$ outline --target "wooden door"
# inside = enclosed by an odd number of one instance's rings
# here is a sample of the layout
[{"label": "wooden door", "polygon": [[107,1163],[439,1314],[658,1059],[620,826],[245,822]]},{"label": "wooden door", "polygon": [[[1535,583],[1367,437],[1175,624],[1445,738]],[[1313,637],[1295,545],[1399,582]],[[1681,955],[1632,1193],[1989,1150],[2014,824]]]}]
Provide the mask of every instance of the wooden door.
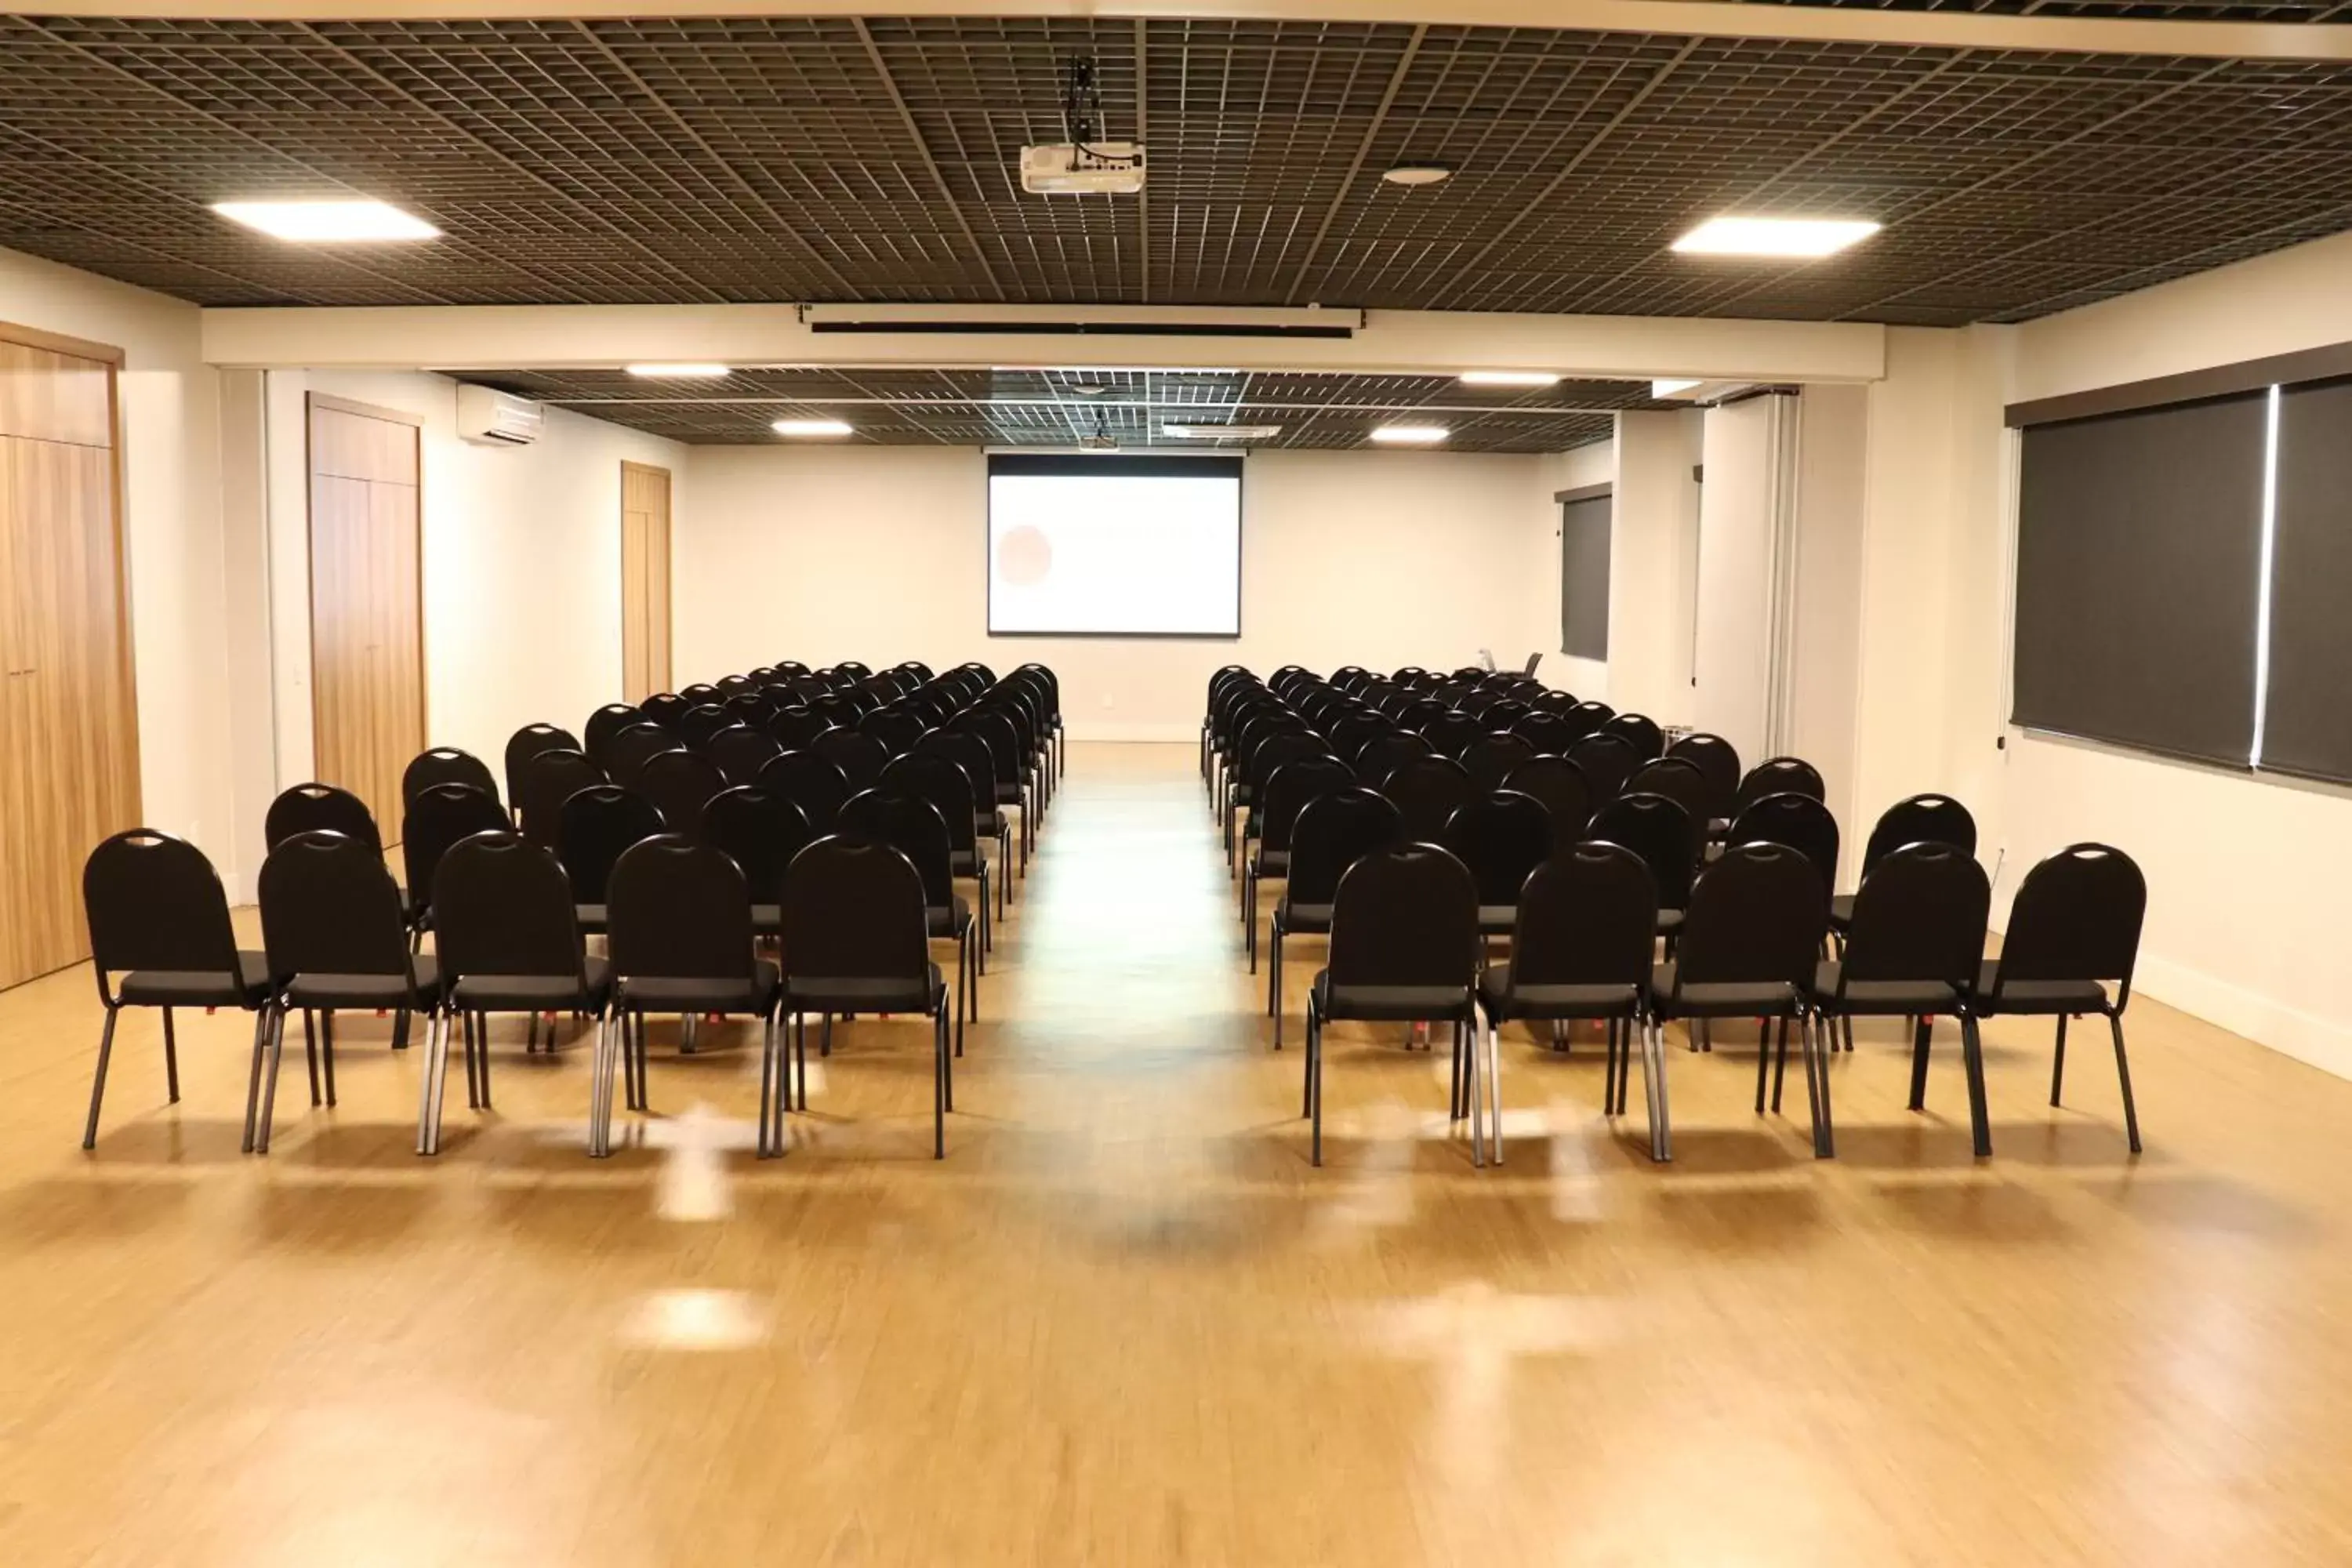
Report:
[{"label": "wooden door", "polygon": [[89,953],[79,884],[81,866],[98,841],[139,821],[135,710],[121,565],[114,425],[114,361],[100,347],[0,339],[0,984],[10,984],[75,963]]},{"label": "wooden door", "polygon": [[633,703],[671,689],[670,495],[672,476],[664,468],[624,461],[622,468],[624,700]]},{"label": "wooden door", "polygon": [[388,844],[400,836],[402,772],[426,742],[421,604],[420,471],[417,427],[404,416],[312,394],[310,406],[310,567],[315,777],[351,790],[367,804]]}]

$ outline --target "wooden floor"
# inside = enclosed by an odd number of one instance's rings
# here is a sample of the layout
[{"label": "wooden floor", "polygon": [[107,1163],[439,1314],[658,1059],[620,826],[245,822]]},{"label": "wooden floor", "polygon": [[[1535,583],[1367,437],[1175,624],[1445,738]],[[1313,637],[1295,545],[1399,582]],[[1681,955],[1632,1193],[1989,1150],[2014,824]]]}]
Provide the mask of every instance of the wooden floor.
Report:
[{"label": "wooden floor", "polygon": [[916,1022],[862,1022],[822,1067],[785,1161],[750,1160],[757,1058],[732,1029],[682,1060],[656,1036],[655,1122],[608,1163],[582,1154],[585,1051],[526,1058],[519,1025],[500,1025],[495,1120],[477,1121],[455,1085],[443,1157],[411,1153],[419,1051],[393,1055],[373,1019],[344,1031],[339,1110],[312,1113],[292,1054],[273,1156],[240,1157],[245,1022],[191,1018],[181,1035],[185,1100],[167,1109],[154,1021],[126,1023],[97,1153],[77,1149],[99,1019],[86,969],[0,994],[0,1563],[204,1565],[907,1563],[2345,1564],[2352,1552],[2352,1087],[2151,1004],[2131,1014],[2147,1156],[2127,1158],[2104,1053],[2076,1050],[2066,1110],[2047,1108],[2047,1032],[2001,1024],[1989,1039],[1995,1160],[1970,1160],[1957,1051],[1939,1050],[1927,1116],[1906,1112],[1903,1051],[1884,1027],[1835,1066],[1840,1158],[1816,1163],[1799,1122],[1751,1114],[1752,1043],[1670,1054],[1677,1163],[1651,1166],[1639,1123],[1600,1117],[1601,1050],[1507,1040],[1507,1165],[1478,1173],[1443,1121],[1444,1054],[1406,1053],[1393,1027],[1334,1037],[1326,1168],[1308,1168],[1296,1048],[1271,1052],[1190,747],[1081,746],[982,994],[942,1165],[929,1159],[928,1034]]}]

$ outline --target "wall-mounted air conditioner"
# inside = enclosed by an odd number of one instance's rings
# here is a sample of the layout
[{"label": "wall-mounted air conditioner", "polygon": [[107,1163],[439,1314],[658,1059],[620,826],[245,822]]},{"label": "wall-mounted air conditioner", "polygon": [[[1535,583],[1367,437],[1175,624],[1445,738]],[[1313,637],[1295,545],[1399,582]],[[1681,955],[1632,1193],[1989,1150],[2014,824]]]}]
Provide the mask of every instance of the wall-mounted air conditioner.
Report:
[{"label": "wall-mounted air conditioner", "polygon": [[474,445],[517,446],[531,444],[541,437],[545,418],[541,404],[487,386],[460,384],[457,395],[457,427],[460,438]]}]

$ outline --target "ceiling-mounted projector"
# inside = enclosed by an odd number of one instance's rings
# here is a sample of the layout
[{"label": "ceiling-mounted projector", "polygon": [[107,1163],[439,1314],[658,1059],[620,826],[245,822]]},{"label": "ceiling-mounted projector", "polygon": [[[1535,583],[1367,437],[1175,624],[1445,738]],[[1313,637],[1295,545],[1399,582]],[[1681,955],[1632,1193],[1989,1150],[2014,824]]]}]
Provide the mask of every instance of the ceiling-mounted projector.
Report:
[{"label": "ceiling-mounted projector", "polygon": [[1019,169],[1024,190],[1032,194],[1133,194],[1142,190],[1145,181],[1145,150],[1132,142],[1078,144],[1067,143],[1023,147]]}]

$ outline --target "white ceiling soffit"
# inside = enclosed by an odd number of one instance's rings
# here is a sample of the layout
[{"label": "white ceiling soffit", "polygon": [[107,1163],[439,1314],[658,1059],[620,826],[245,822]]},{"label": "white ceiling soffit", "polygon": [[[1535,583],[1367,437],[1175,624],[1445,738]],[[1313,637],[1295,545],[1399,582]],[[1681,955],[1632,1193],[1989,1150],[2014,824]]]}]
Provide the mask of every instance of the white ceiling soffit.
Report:
[{"label": "white ceiling soffit", "polygon": [[203,350],[208,363],[238,367],[502,369],[516,366],[593,369],[651,362],[715,362],[736,365],[1042,369],[1061,368],[1231,369],[1370,374],[1457,374],[1465,370],[1542,368],[1570,378],[1642,379],[1668,374],[1713,381],[1867,382],[1884,375],[1885,328],[1876,323],[1784,321],[1718,318],[1542,315],[1388,310],[1322,312],[1358,326],[1345,338],[1217,334],[1216,323],[1264,314],[1204,307],[1153,307],[1157,322],[1198,321],[1203,335],[1125,335],[1114,331],[1019,332],[1024,320],[1048,329],[1087,308],[993,305],[950,307],[955,318],[991,318],[1014,329],[1007,331],[817,332],[793,304],[707,305],[234,308],[202,311]]},{"label": "white ceiling soffit", "polygon": [[[1779,39],[1966,48],[2258,59],[2352,60],[2352,25],[2135,19],[1683,0],[1456,0],[1443,10],[1445,26],[1580,29],[1736,39]],[[190,19],[412,20],[427,14],[436,20],[875,15],[873,0],[442,0],[425,7],[412,0],[45,0],[40,12],[49,16]],[[1195,19],[1414,24],[1432,20],[1430,0],[900,0],[887,8],[891,16]]]}]

